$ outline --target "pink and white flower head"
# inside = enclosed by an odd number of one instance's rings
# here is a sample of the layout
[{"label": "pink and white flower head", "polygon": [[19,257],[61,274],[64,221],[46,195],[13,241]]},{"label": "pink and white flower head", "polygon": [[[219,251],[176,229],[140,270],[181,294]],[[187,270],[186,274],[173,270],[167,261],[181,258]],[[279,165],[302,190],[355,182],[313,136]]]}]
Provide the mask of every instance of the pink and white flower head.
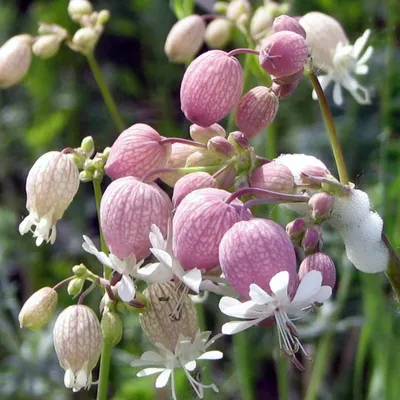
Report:
[{"label": "pink and white flower head", "polygon": [[[225,190],[210,188],[195,191],[185,197],[177,208],[173,221],[173,251],[176,256],[185,270],[196,268],[210,270],[219,265],[218,252],[218,247],[221,240],[226,231],[237,222],[241,220],[240,214],[243,203],[238,200],[234,200],[229,204],[224,201],[231,195]],[[250,218],[250,213],[246,213],[245,217]]]},{"label": "pink and white flower head", "polygon": [[236,116],[236,123],[241,132],[246,136],[250,137],[258,135],[265,128],[272,123],[276,116],[279,108],[279,102],[278,98],[271,89],[263,86],[259,86],[252,89],[243,96],[238,105]]},{"label": "pink and white flower head", "polygon": [[263,165],[255,170],[249,180],[251,188],[252,187],[264,189],[276,192],[287,193],[293,193],[295,185],[293,176],[289,168],[283,165],[273,161]]},{"label": "pink and white flower head", "polygon": [[293,75],[303,69],[309,54],[309,47],[307,41],[300,35],[294,32],[285,31],[281,31],[268,36],[261,44],[259,59],[260,64],[264,70],[275,77],[281,77]]},{"label": "pink and white flower head", "polygon": [[[73,162],[67,155],[57,151],[51,151],[41,156],[34,164],[28,174],[26,185],[27,198],[26,207],[30,214],[23,220],[19,226],[19,232],[22,235],[32,230],[37,246],[44,242],[53,244],[56,238],[56,222],[61,218],[76,194],[79,187],[79,171]],[[30,228],[34,226],[34,231]]]},{"label": "pink and white flower head", "polygon": [[301,344],[295,327],[289,318],[288,314],[297,314],[304,310],[312,307],[314,303],[321,304],[331,296],[331,287],[322,285],[322,275],[320,271],[311,271],[303,277],[299,283],[296,271],[296,259],[293,247],[283,228],[271,221],[259,219],[236,223],[225,235],[220,244],[220,258],[221,266],[229,282],[244,298],[249,300],[243,303],[236,299],[229,297],[224,297],[220,300],[219,307],[224,314],[246,320],[228,322],[222,326],[222,333],[230,335],[240,332],[265,320],[274,317],[278,328],[280,348],[283,353],[291,357],[291,361],[299,368],[303,369],[301,363],[296,359],[295,355],[300,348],[307,355]]},{"label": "pink and white flower head", "polygon": [[235,106],[239,101],[243,88],[243,70],[238,60],[222,50],[211,50],[196,58],[188,67],[183,78],[180,92],[181,104],[181,108],[187,119],[200,126],[207,127],[223,119]]},{"label": "pink and white flower head", "polygon": [[171,152],[170,144],[164,145],[160,143],[163,138],[152,128],[145,124],[138,123],[133,125],[121,133],[111,148],[110,153],[105,168],[106,173],[114,180],[126,176],[132,176],[141,178],[148,172],[152,170],[165,167]]},{"label": "pink and white flower head", "polygon": [[171,215],[172,204],[167,194],[160,189],[155,183],[144,183],[133,177],[125,177],[113,181],[107,188],[103,196],[100,208],[101,226],[105,240],[110,251],[121,260],[128,258],[134,255],[138,261],[146,257],[150,254],[150,246],[149,235],[152,224],[156,224],[166,236],[168,221]]},{"label": "pink and white flower head", "polygon": [[[368,90],[358,83],[354,75],[366,75],[369,69],[367,63],[373,53],[373,47],[369,46],[364,50],[371,32],[368,28],[364,34],[351,45],[340,23],[330,16],[317,12],[310,12],[302,17],[299,22],[304,28],[307,34],[307,39],[312,49],[311,53],[313,58],[313,63],[317,68],[326,73],[318,78],[324,90],[332,80],[334,84],[333,95],[334,103],[340,107],[343,103],[342,87],[349,91],[359,104],[370,104],[370,96]],[[315,92],[312,96],[316,99]]]},{"label": "pink and white flower head", "polygon": [[364,192],[357,189],[351,189],[347,196],[337,197],[335,199],[332,212],[328,220],[331,226],[337,229],[344,242],[346,251],[347,258],[351,261],[356,268],[363,272],[370,273],[376,273],[385,271],[388,265],[389,259],[389,253],[385,244],[382,239],[383,225],[383,221],[379,214],[373,210],[368,195]]}]

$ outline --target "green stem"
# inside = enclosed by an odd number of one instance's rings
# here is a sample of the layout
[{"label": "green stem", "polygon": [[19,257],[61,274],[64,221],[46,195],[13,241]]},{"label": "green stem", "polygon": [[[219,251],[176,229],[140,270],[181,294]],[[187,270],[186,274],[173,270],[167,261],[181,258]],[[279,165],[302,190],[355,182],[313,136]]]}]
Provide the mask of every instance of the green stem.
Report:
[{"label": "green stem", "polygon": [[278,354],[276,361],[276,366],[278,382],[278,396],[279,400],[288,400],[289,398],[289,387],[288,364],[288,359],[279,355]]},{"label": "green stem", "polygon": [[90,67],[94,77],[103,97],[103,99],[110,114],[118,131],[122,132],[125,128],[125,125],[119,113],[115,102],[112,96],[99,66],[93,52],[86,55]]},{"label": "green stem", "polygon": [[248,336],[248,332],[243,332],[233,336],[234,352],[234,364],[236,368],[236,375],[239,383],[240,391],[240,398],[243,400],[253,400],[254,398],[252,372],[253,368],[252,363],[254,362],[249,356],[252,352],[250,347],[251,341],[246,340]]},{"label": "green stem", "polygon": [[342,151],[331,112],[323,90],[315,73],[311,71],[308,75],[312,83],[312,85],[317,95],[319,103],[324,119],[333,153],[337,167],[339,175],[340,182],[345,185],[349,185],[349,180],[346,166]]}]

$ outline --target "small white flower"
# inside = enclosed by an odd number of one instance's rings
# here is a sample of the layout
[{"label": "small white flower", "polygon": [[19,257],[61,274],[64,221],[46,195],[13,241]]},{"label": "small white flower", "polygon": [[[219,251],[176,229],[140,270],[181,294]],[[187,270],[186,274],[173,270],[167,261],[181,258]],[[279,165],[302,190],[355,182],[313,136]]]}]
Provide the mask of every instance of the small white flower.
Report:
[{"label": "small white flower", "polygon": [[292,300],[287,291],[289,283],[289,273],[286,271],[282,271],[273,276],[269,284],[272,292],[272,296],[268,294],[256,284],[251,284],[249,294],[251,300],[242,303],[236,299],[228,297],[224,297],[220,300],[219,307],[224,314],[246,320],[228,322],[222,326],[222,334],[231,335],[240,332],[250,327],[258,324],[269,317],[274,317],[277,325],[280,349],[286,355],[290,356],[293,363],[301,369],[301,365],[294,355],[300,348],[307,357],[307,355],[299,340],[295,326],[289,318],[287,314],[298,314],[307,309],[309,309],[315,304],[321,304],[331,296],[332,290],[329,286],[322,286],[322,273],[314,270],[309,272],[304,276],[299,285]]},{"label": "small white flower", "polygon": [[[336,105],[341,106],[343,102],[342,87],[349,91],[359,104],[370,104],[370,98],[368,90],[359,84],[354,75],[366,75],[369,69],[367,63],[373,53],[373,47],[370,46],[363,52],[371,32],[368,28],[361,37],[357,39],[354,45],[346,44],[339,41],[332,56],[332,63],[327,63],[320,68],[327,74],[318,77],[323,90],[328,86],[330,82],[334,81],[333,100]],[[316,93],[313,91],[313,98],[316,99]]]},{"label": "small white flower", "polygon": [[137,373],[137,377],[142,377],[157,374],[159,375],[156,380],[156,388],[166,387],[171,377],[172,399],[177,400],[175,389],[174,370],[182,368],[193,389],[199,398],[203,398],[204,394],[204,389],[210,388],[218,393],[218,389],[214,384],[208,385],[204,385],[194,379],[191,374],[196,368],[197,364],[197,360],[215,360],[223,358],[223,353],[216,350],[210,351],[206,351],[208,347],[214,343],[221,335],[216,336],[210,340],[211,331],[202,332],[198,331],[193,339],[184,337],[180,337],[174,353],[166,349],[160,349],[159,353],[152,351],[145,352],[139,360],[134,360],[130,365],[134,367],[145,366],[151,366],[153,367],[143,369]]}]

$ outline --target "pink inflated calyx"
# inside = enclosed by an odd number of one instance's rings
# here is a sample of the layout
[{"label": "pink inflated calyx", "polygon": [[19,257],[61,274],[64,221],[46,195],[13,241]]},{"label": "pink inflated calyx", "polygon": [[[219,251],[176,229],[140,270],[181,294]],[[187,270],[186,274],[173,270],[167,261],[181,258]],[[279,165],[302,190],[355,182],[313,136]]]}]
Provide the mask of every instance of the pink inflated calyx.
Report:
[{"label": "pink inflated calyx", "polygon": [[238,105],[236,116],[236,123],[240,130],[246,136],[255,136],[268,126],[276,117],[279,107],[279,102],[278,98],[271,89],[263,86],[259,86],[252,89],[243,96]]},{"label": "pink inflated calyx", "polygon": [[289,31],[297,33],[305,39],[306,39],[306,32],[305,30],[296,19],[287,15],[281,15],[274,20],[272,28],[273,32],[274,33],[282,31]]},{"label": "pink inflated calyx", "polygon": [[145,124],[139,123],[133,125],[121,133],[111,148],[109,157],[105,167],[106,174],[113,179],[116,179],[127,176],[143,177],[146,173],[152,170],[165,167],[171,152],[170,144],[164,145],[160,143],[163,138],[152,128]]},{"label": "pink inflated calyx", "polygon": [[279,84],[273,83],[272,85],[272,89],[273,91],[279,99],[285,99],[289,97],[294,93],[297,88],[299,81],[294,81],[294,82],[287,84]]},{"label": "pink inflated calyx", "polygon": [[333,289],[335,285],[336,279],[336,270],[335,265],[333,261],[330,257],[323,253],[317,253],[310,255],[304,259],[299,268],[299,272],[298,273],[300,280],[309,272],[313,270],[320,271],[322,275],[322,285],[326,285],[331,287]]},{"label": "pink inflated calyx", "polygon": [[254,283],[271,295],[271,289],[269,283],[274,276],[283,270],[289,272],[288,296],[292,297],[297,286],[298,282],[296,270],[296,258],[293,246],[285,231],[281,226],[270,220],[255,218],[250,220],[236,223],[232,228],[227,231],[221,241],[219,248],[219,261],[226,278],[234,289],[245,299],[249,299],[249,285]]},{"label": "pink inflated calyx", "polygon": [[307,41],[300,35],[294,32],[285,31],[275,33],[268,37],[262,42],[259,57],[259,61],[263,69],[268,73],[276,77],[290,76],[303,69],[304,66],[308,57],[309,49]]},{"label": "pink inflated calyx", "polygon": [[168,196],[154,183],[145,183],[133,177],[125,177],[113,181],[107,188],[103,196],[100,207],[101,227],[109,250],[120,259],[125,259],[134,255],[138,261],[150,255],[150,245],[149,234],[153,223],[160,229],[164,236],[166,236],[168,221],[171,215],[172,205]]},{"label": "pink inflated calyx", "polygon": [[[225,232],[241,219],[240,213],[242,209],[243,204],[240,200],[235,200],[228,204],[224,201],[230,196],[230,193],[224,190],[212,188],[207,188],[194,191],[185,197],[177,208],[173,220],[173,251],[185,270],[196,268],[210,270],[219,264],[218,255],[218,246]],[[246,213],[244,218],[250,218],[252,214]]]},{"label": "pink inflated calyx", "polygon": [[198,125],[205,127],[209,126],[219,121],[227,115],[235,106],[239,101],[243,88],[243,70],[238,60],[222,50],[211,50],[201,55],[192,62],[187,69],[183,78],[180,92],[181,104],[181,108],[187,119]]},{"label": "pink inflated calyx", "polygon": [[293,193],[295,184],[293,176],[290,170],[286,166],[277,164],[273,161],[263,165],[255,170],[251,176],[249,182],[251,187],[252,187],[283,193]]},{"label": "pink inflated calyx", "polygon": [[179,179],[175,185],[172,200],[174,210],[180,204],[184,197],[195,190],[199,189],[208,188],[215,188],[218,186],[216,180],[209,174],[205,172],[196,172],[187,175]]}]

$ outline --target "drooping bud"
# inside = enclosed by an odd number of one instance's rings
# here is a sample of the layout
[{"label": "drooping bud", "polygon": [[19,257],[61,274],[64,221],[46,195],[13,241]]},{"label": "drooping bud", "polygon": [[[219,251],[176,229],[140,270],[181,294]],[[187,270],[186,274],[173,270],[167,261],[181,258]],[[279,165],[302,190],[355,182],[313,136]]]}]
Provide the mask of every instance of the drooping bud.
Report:
[{"label": "drooping bud", "polygon": [[287,15],[281,15],[274,20],[272,27],[273,33],[279,32],[282,31],[289,31],[294,32],[300,35],[305,39],[306,39],[306,33],[304,29],[296,19],[291,17]]},{"label": "drooping bud", "polygon": [[242,132],[238,131],[234,131],[229,134],[228,139],[234,146],[238,146],[239,148],[246,149],[250,146],[250,142],[248,137],[245,136]]},{"label": "drooping bud", "polygon": [[336,279],[336,270],[335,265],[333,261],[330,257],[323,253],[316,253],[306,257],[300,265],[298,273],[300,280],[309,272],[313,270],[320,271],[322,275],[322,285],[325,286],[325,285],[329,286],[333,289],[335,285]]},{"label": "drooping bud", "polygon": [[306,229],[302,241],[302,246],[306,254],[311,254],[317,252],[315,251],[319,251],[322,246],[322,235],[320,227],[316,225],[310,228]]},{"label": "drooping bud", "polygon": [[123,323],[121,318],[118,313],[109,311],[105,311],[102,316],[101,323],[101,328],[104,342],[108,344],[113,347],[117,345],[121,341],[123,333]]},{"label": "drooping bud", "polygon": [[67,288],[67,293],[72,296],[76,296],[80,294],[82,290],[85,283],[85,278],[81,277],[76,277],[69,282]]},{"label": "drooping bud", "polygon": [[332,195],[324,192],[320,192],[313,195],[310,199],[308,203],[311,211],[311,215],[313,219],[316,223],[320,223],[329,217],[332,211],[335,199]]},{"label": "drooping bud", "polygon": [[285,99],[291,96],[297,88],[299,81],[294,81],[294,82],[287,84],[279,84],[273,83],[271,89],[272,87],[272,90],[279,99]]},{"label": "drooping bud", "polygon": [[53,244],[56,238],[56,223],[63,215],[65,211],[73,199],[79,187],[79,171],[73,162],[67,155],[57,151],[54,151],[43,154],[34,164],[29,172],[26,184],[27,200],[26,207],[30,214],[23,220],[19,226],[19,232],[22,235],[30,231],[32,226],[36,227],[33,232],[38,247],[44,241]]},{"label": "drooping bud", "polygon": [[226,52],[219,50],[211,50],[196,58],[188,67],[183,78],[180,92],[181,104],[181,108],[187,119],[200,126],[207,127],[219,121],[227,115],[234,107],[238,102],[243,89],[243,71],[239,62],[236,58],[229,56]]},{"label": "drooping bud", "polygon": [[249,299],[249,288],[250,284],[254,283],[268,293],[272,294],[269,282],[273,276],[282,271],[287,271],[289,274],[289,279],[288,294],[290,298],[293,294],[297,283],[296,260],[295,252],[292,243],[283,228],[279,225],[272,221],[258,218],[247,221],[242,221],[235,224],[226,232],[221,241],[219,248],[219,261],[226,278],[234,289],[245,299]]},{"label": "drooping bud", "polygon": [[303,69],[304,66],[308,57],[309,49],[307,41],[300,35],[296,33],[287,31],[284,31],[275,33],[268,37],[262,42],[259,57],[259,61],[263,69],[270,74],[276,77],[288,76],[294,74]]},{"label": "drooping bud", "polygon": [[216,49],[221,49],[225,47],[229,42],[231,38],[232,32],[232,23],[228,20],[224,18],[217,18],[209,23],[206,29],[205,34],[205,41],[208,47]]},{"label": "drooping bud", "polygon": [[174,282],[168,282],[164,283],[153,283],[142,293],[150,299],[151,308],[140,315],[140,322],[143,332],[152,344],[159,348],[170,350],[173,354],[181,336],[186,337],[193,338],[199,329],[197,313],[195,306],[188,294],[183,294],[178,288]]},{"label": "drooping bud", "polygon": [[224,159],[228,159],[232,158],[235,154],[235,149],[231,143],[226,139],[222,137],[214,137],[209,140],[207,144],[207,149],[215,153],[219,158]]},{"label": "drooping bud", "polygon": [[204,38],[206,27],[205,23],[202,17],[198,15],[190,15],[176,22],[170,31],[165,42],[164,50],[168,58],[172,62],[181,63],[186,61],[195,55],[200,49]]},{"label": "drooping bud", "polygon": [[225,129],[219,124],[215,123],[207,127],[202,127],[193,123],[190,127],[190,135],[193,140],[202,143],[206,144],[213,137],[225,137],[226,133]]},{"label": "drooping bud", "polygon": [[286,166],[278,164],[272,161],[272,162],[263,165],[255,170],[251,176],[249,181],[251,187],[259,188],[282,193],[293,193],[294,187],[295,185],[293,176],[290,170]]},{"label": "drooping bud", "polygon": [[78,391],[83,388],[89,388],[92,382],[92,370],[96,365],[100,356],[103,343],[101,327],[97,317],[93,311],[88,307],[83,305],[74,305],[65,309],[58,317],[54,326],[53,335],[54,344],[57,356],[61,367],[65,370],[64,383],[66,387]]},{"label": "drooping bud", "polygon": [[279,102],[278,98],[271,89],[263,86],[259,86],[252,89],[243,96],[238,105],[236,116],[236,123],[242,133],[246,136],[255,136],[268,126],[275,118],[277,114],[279,106]]},{"label": "drooping bud", "polygon": [[172,203],[166,193],[161,190],[155,183],[144,183],[133,177],[125,177],[113,181],[107,188],[103,195],[100,208],[101,226],[106,242],[110,251],[120,259],[124,259],[129,258],[133,253],[138,261],[146,257],[150,254],[150,247],[149,234],[151,230],[151,225],[155,224],[166,237],[168,220],[171,214]]},{"label": "drooping bud", "polygon": [[90,27],[84,27],[76,31],[72,39],[72,43],[77,50],[83,54],[87,54],[92,53],[94,49],[97,42],[99,38],[99,34],[94,28]]},{"label": "drooping bud", "polygon": [[58,300],[58,295],[56,291],[49,287],[44,287],[39,290],[30,296],[24,304],[18,316],[19,323],[21,328],[28,328],[32,330],[36,330],[41,328],[48,322],[55,312]]},{"label": "drooping bud", "polygon": [[300,245],[302,239],[306,230],[307,229],[305,220],[302,218],[298,218],[286,224],[286,231],[291,240],[296,244]]},{"label": "drooping bud", "polygon": [[162,145],[160,143],[163,138],[152,128],[145,124],[139,123],[133,125],[121,133],[116,140],[111,148],[110,153],[105,168],[107,175],[114,179],[130,176],[141,178],[148,172],[152,170],[165,167],[171,152],[171,144]]},{"label": "drooping bud", "polygon": [[0,89],[10,87],[16,84],[24,78],[30,67],[32,55],[31,54],[31,48],[32,36],[25,34],[18,35],[11,38],[0,47]]},{"label": "drooping bud", "polygon": [[68,14],[72,20],[79,22],[78,21],[85,15],[90,15],[93,11],[93,9],[91,3],[87,0],[70,0],[68,7]]},{"label": "drooping bud", "polygon": [[251,6],[248,0],[233,0],[229,5],[226,12],[226,17],[233,22],[241,24],[246,22],[248,20],[251,13]]},{"label": "drooping bud", "polygon": [[179,179],[175,185],[172,200],[173,208],[176,209],[181,202],[187,195],[195,190],[199,189],[208,188],[217,188],[217,182],[210,174],[203,172],[196,172],[187,175]]},{"label": "drooping bud", "polygon": [[[184,269],[189,269],[196,268],[210,270],[218,264],[218,247],[221,239],[225,233],[232,225],[241,220],[240,215],[243,204],[240,200],[235,200],[228,204],[224,201],[230,196],[230,193],[224,190],[207,188],[194,191],[185,197],[177,208],[173,221],[173,249],[174,253],[182,265]],[[246,217],[250,218],[250,213],[246,213]]]},{"label": "drooping bud", "polygon": [[52,58],[58,51],[60,47],[61,42],[60,38],[56,35],[52,34],[47,34],[49,35],[44,35],[39,37],[34,43],[32,47],[32,50],[35,55],[44,59]]}]

